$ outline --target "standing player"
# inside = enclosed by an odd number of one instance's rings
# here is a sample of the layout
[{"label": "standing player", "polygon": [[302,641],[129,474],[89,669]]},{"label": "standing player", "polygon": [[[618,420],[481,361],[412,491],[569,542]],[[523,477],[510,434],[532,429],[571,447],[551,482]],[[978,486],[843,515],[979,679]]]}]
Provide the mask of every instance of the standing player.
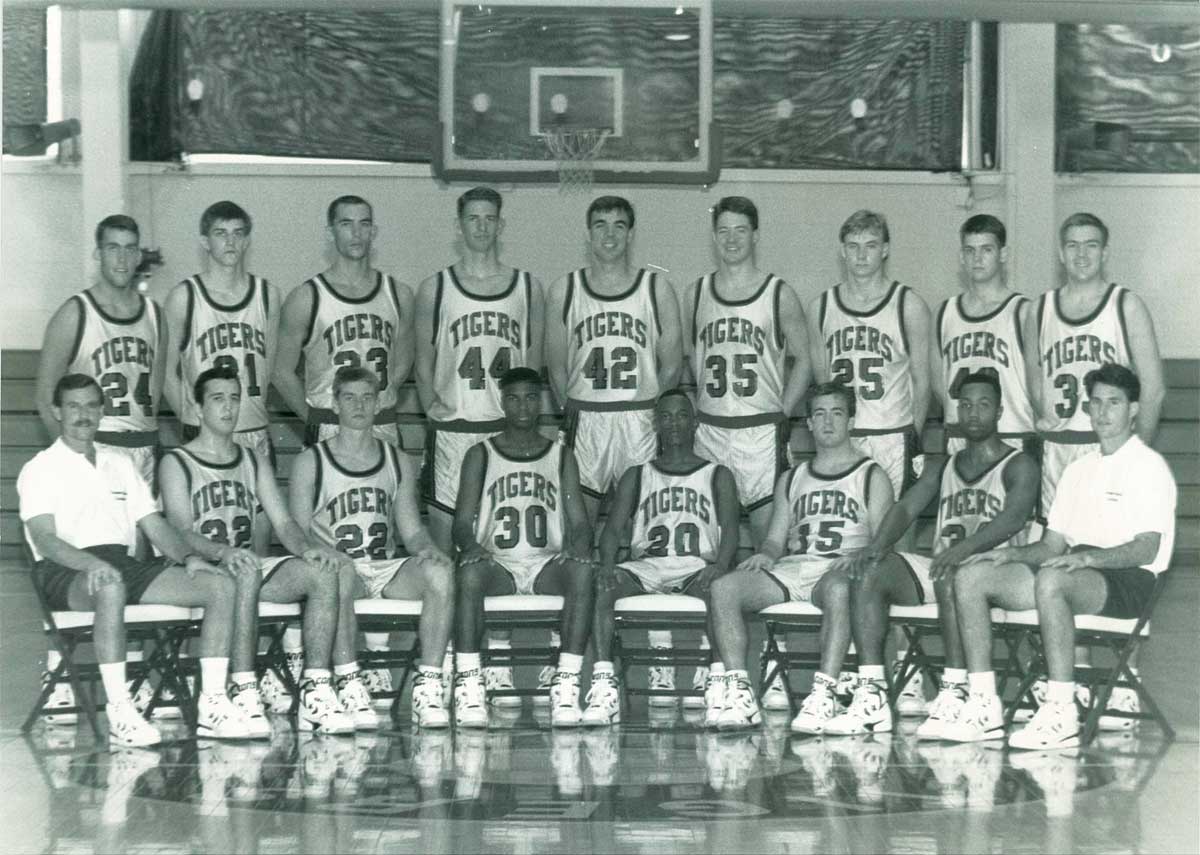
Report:
[{"label": "standing player", "polygon": [[960,230],[960,261],[966,276],[966,290],[961,295],[943,302],[937,312],[936,330],[938,355],[934,358],[935,390],[941,400],[948,439],[948,453],[959,452],[967,443],[959,423],[957,402],[964,377],[977,372],[984,372],[996,377],[1004,394],[997,429],[999,437],[1020,448],[1035,438],[1033,412],[1027,389],[1025,356],[1022,347],[1022,333],[1028,312],[1028,301],[1006,284],[1004,266],[1007,260],[1006,230],[1001,220],[981,213],[966,220]]},{"label": "standing player", "polygon": [[[273,376],[277,390],[295,414],[307,423],[306,443],[311,444],[330,437],[337,431],[338,420],[332,406],[334,372],[343,367],[365,367],[375,372],[379,387],[374,426],[376,436],[398,446],[395,409],[400,385],[408,378],[414,356],[411,329],[413,318],[411,289],[371,266],[371,248],[378,231],[371,204],[357,196],[340,196],[331,203],[327,212],[328,231],[337,256],[331,267],[291,292],[284,303],[277,356]],[[303,383],[296,371],[303,357]]]},{"label": "standing player", "polygon": [[488,713],[479,649],[484,629],[484,600],[485,596],[532,593],[563,596],[562,647],[551,691],[551,722],[554,727],[580,725],[579,678],[592,615],[593,579],[590,560],[592,531],[580,494],[578,470],[572,453],[561,442],[547,440],[538,430],[543,390],[539,374],[530,368],[513,368],[499,380],[506,423],[503,432],[470,448],[464,460],[454,522],[454,540],[459,552],[457,582],[454,701],[456,722],[463,727],[487,727]]},{"label": "standing player", "polygon": [[[676,388],[661,395],[654,410],[660,453],[653,461],[628,469],[619,481],[600,541],[600,574],[592,626],[597,655],[582,724],[597,727],[619,722],[621,703],[611,655],[614,602],[623,597],[649,593],[661,594],[678,593],[705,598],[712,581],[731,569],[738,545],[739,505],[735,478],[725,466],[706,461],[695,453],[696,413],[686,394]],[[630,560],[617,565],[617,554],[631,522]]]},{"label": "standing player", "polygon": [[[237,606],[235,614],[230,695],[258,735],[270,736],[255,677],[258,600],[280,603],[305,602],[303,620],[306,649],[298,722],[299,729],[333,733],[354,731],[354,723],[342,710],[334,693],[329,672],[332,643],[337,622],[338,568],[343,560],[328,547],[305,535],[288,514],[287,505],[277,487],[271,459],[237,443],[242,384],[236,366],[221,365],[202,370],[191,392],[200,423],[198,436],[183,446],[167,452],[159,466],[164,513],[171,524],[189,536],[189,542],[207,539],[225,547],[241,560],[258,565],[262,575],[239,575]],[[269,516],[290,555],[268,559],[263,551],[247,552],[258,514]]]},{"label": "standing player", "polygon": [[160,345],[165,340],[158,305],[138,292],[135,274],[141,260],[139,225],[129,216],[114,214],[99,221],[95,233],[99,278],[91,287],[65,301],[52,318],[44,335],[37,376],[37,404],[42,421],[52,439],[61,431],[53,413],[53,391],[59,379],[67,373],[80,373],[94,378],[101,387],[104,405],[95,442],[129,456],[147,484],[154,488],[158,430],[157,413],[164,377],[165,351]]},{"label": "standing player", "polygon": [[[421,654],[412,699],[413,716],[420,727],[445,727],[450,721],[443,702],[442,661],[450,633],[454,598],[454,576],[451,562],[434,544],[419,518],[417,469],[406,454],[378,438],[372,428],[374,414],[378,412],[376,375],[366,367],[339,368],[333,380],[333,407],[339,423],[337,433],[305,450],[294,462],[289,486],[291,515],[312,537],[354,560],[353,571],[340,574],[339,609],[334,654],[335,673],[340,701],[354,715],[358,728],[374,728],[378,723],[355,656],[357,627],[353,601],[358,597],[422,600],[419,636]],[[396,550],[401,541],[412,557],[396,558]]]},{"label": "standing player", "polygon": [[[199,404],[189,394],[202,372],[212,367],[233,367],[244,381],[234,441],[255,450],[257,460],[273,460],[266,404],[272,371],[281,300],[278,290],[262,278],[245,272],[245,256],[250,244],[252,220],[245,210],[231,201],[220,201],[206,208],[200,219],[201,246],[207,256],[205,272],[188,278],[174,287],[164,306],[168,331],[164,393],[173,410],[181,416],[183,442],[193,440],[200,432]],[[270,541],[270,523],[264,515],[255,531],[254,550],[264,555]]]},{"label": "standing player", "polygon": [[[867,456],[850,440],[856,405],[855,392],[839,382],[814,385],[808,399],[808,423],[817,451],[815,458],[782,475],[777,482],[769,532],[758,553],[739,564],[737,571],[718,578],[710,589],[708,608],[719,658],[711,670],[706,723],[722,729],[742,729],[758,724],[760,713],[746,668],[747,627],[745,615],[788,600],[810,601],[824,612],[820,638],[821,661],[811,692],[791,726],[798,732],[820,733],[826,718],[814,714],[812,706],[831,698],[850,639],[850,577],[834,562],[867,546],[893,503],[890,481],[881,466]],[[860,668],[860,680],[881,684],[884,678],[882,665]]]},{"label": "standing player", "polygon": [[[966,445],[936,466],[926,466],[918,482],[893,506],[869,545],[853,559],[853,574],[904,585],[905,569],[920,580],[931,579],[937,603],[946,661],[940,692],[916,732],[918,739],[942,739],[945,728],[956,720],[967,698],[966,666],[955,606],[953,584],[957,567],[971,556],[996,547],[1022,543],[1033,519],[1040,485],[1037,459],[1030,453],[1007,446],[996,429],[1004,417],[1002,401],[1006,398],[994,374],[982,371],[964,375],[955,394],[956,420]],[[882,662],[883,628],[887,620],[888,586],[875,583],[857,588],[852,604],[859,656]],[[911,553],[890,552],[930,502],[936,499],[938,508],[933,560]]]},{"label": "standing player", "polygon": [[1108,256],[1108,227],[1091,213],[1075,213],[1066,219],[1059,230],[1059,255],[1067,276],[1063,285],[1042,295],[1026,323],[1025,341],[1028,382],[1037,415],[1037,428],[1043,440],[1041,510],[1046,514],[1052,505],[1059,478],[1069,463],[1099,448],[1085,405],[1084,378],[1088,372],[1108,362],[1130,367],[1140,378],[1142,392],[1135,431],[1147,445],[1155,436],[1165,391],[1154,325],[1142,299],[1123,286],[1106,282],[1103,268]]}]

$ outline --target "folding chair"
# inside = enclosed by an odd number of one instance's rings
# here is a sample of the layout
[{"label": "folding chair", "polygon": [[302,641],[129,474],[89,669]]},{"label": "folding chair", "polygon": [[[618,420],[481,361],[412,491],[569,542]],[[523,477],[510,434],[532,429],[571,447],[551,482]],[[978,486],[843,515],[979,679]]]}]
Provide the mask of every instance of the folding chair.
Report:
[{"label": "folding chair", "polygon": [[[1075,618],[1075,645],[1093,650],[1106,649],[1117,658],[1112,667],[1075,665],[1075,682],[1089,688],[1091,697],[1080,739],[1082,745],[1088,745],[1096,735],[1101,716],[1153,720],[1161,727],[1167,742],[1174,741],[1175,732],[1137,674],[1130,669],[1129,661],[1149,635],[1149,619],[1165,585],[1165,572],[1158,576],[1143,611],[1137,618],[1121,619],[1079,614]],[[1010,725],[1017,709],[1022,706],[1038,706],[1032,694],[1032,684],[1046,673],[1046,663],[1036,610],[1006,613],[1004,628],[1028,641],[1033,653],[1033,659],[1021,682],[1016,698],[1006,711],[1006,724]],[[1142,709],[1138,713],[1107,709],[1108,701],[1114,688],[1129,688],[1137,693]]]},{"label": "folding chair", "polygon": [[781,650],[778,644],[779,636],[791,633],[815,636],[819,634],[823,616],[821,610],[810,603],[789,601],[765,608],[757,613],[767,632],[767,650],[761,660],[760,669],[759,700],[777,675],[781,677],[792,711],[796,710],[796,693],[789,682],[791,669],[816,670],[820,664],[819,651],[799,650]]},{"label": "folding chair", "polygon": [[[484,598],[485,626],[487,630],[506,630],[527,629],[556,630],[561,626],[563,601],[562,596],[532,595],[507,595]],[[548,644],[528,644],[502,649],[484,647],[481,653],[483,667],[525,665],[556,665],[559,649]],[[489,690],[490,697],[511,696],[522,697],[548,694],[545,689],[519,687],[507,690]]]},{"label": "folding chair", "polygon": [[686,630],[705,631],[707,614],[704,599],[682,594],[645,594],[618,599],[614,605],[614,618],[613,659],[618,663],[620,679],[625,690],[622,694],[623,702],[633,695],[680,697],[702,695],[704,693],[690,688],[658,689],[629,687],[626,677],[629,669],[632,665],[660,666],[686,666],[707,667],[712,656],[709,650],[679,648],[658,649],[647,646],[631,646],[624,641],[623,633],[627,631]]},{"label": "folding chair", "polygon": [[410,645],[396,649],[358,651],[358,661],[366,668],[401,669],[401,677],[398,683],[393,683],[392,691],[372,693],[372,697],[391,699],[390,713],[394,721],[398,717],[400,702],[406,684],[420,654],[419,641],[416,635],[422,611],[422,600],[374,598],[364,598],[355,600],[355,611],[360,631],[364,633],[376,633],[411,632],[415,635]]},{"label": "folding chair", "polygon": [[256,668],[259,678],[268,671],[273,672],[290,694],[293,700],[290,712],[294,712],[298,701],[298,687],[287,663],[287,655],[283,648],[283,635],[291,624],[300,620],[302,615],[300,603],[279,604],[260,600],[258,607],[258,633],[261,640],[264,636],[268,642],[266,649],[256,656]]}]

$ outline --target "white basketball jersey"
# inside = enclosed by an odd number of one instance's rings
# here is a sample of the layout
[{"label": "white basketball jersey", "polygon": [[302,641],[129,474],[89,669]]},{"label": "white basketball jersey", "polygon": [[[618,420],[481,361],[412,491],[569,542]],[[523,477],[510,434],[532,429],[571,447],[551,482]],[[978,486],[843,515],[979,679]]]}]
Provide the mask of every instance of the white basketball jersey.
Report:
[{"label": "white basketball jersey", "polygon": [[187,290],[187,313],[180,345],[180,365],[184,389],[182,422],[194,426],[200,424],[199,410],[191,395],[192,386],[202,372],[212,367],[227,366],[237,370],[242,384],[240,408],[236,431],[259,430],[268,424],[266,400],[270,382],[267,371],[268,290],[266,280],[250,274],[247,294],[237,305],[223,306],[211,297],[200,275],[196,275],[183,282]]},{"label": "white basketball jersey", "polygon": [[715,560],[720,538],[715,491],[716,464],[704,462],[685,475],[662,472],[653,461],[638,466],[639,480],[638,500],[634,512],[630,550],[632,558],[699,557],[707,564]]},{"label": "white basketball jersey", "polygon": [[234,445],[237,455],[234,460],[226,464],[216,464],[202,459],[186,448],[178,447],[167,451],[183,468],[186,478],[192,513],[192,530],[215,542],[238,548],[252,548],[252,535],[254,523],[261,508],[257,493],[257,462],[252,450]]},{"label": "white basketball jersey", "polygon": [[585,268],[570,273],[563,318],[567,334],[568,369],[567,397],[587,408],[587,404],[650,401],[658,397],[656,345],[662,329],[657,308],[658,275],[640,268],[632,286],[622,294],[610,297],[598,295],[589,287]]},{"label": "white basketball jersey", "polygon": [[[997,424],[1000,435],[1028,434],[1034,432],[1034,417],[1028,392],[1019,316],[1020,307],[1028,302],[1022,295],[1012,293],[1000,307],[981,317],[969,317],[962,308],[962,296],[944,302],[938,310],[937,323],[938,344],[949,399],[956,400],[963,379],[970,373],[979,372],[991,374],[998,379],[1001,389],[1003,411]],[[943,415],[947,426],[958,424],[957,408],[952,404]]]},{"label": "white basketball jersey", "polygon": [[316,485],[312,521],[313,534],[322,542],[354,559],[382,560],[394,557],[397,541],[394,525],[394,506],[402,478],[396,449],[390,444],[377,440],[380,451],[380,460],[375,466],[363,471],[351,471],[340,465],[330,450],[328,441],[321,441],[311,448],[316,457]]},{"label": "white basketball jersey", "polygon": [[[973,535],[985,524],[996,517],[1004,509],[1007,493],[1004,483],[1004,470],[1019,452],[1015,449],[1011,449],[976,479],[968,480],[959,473],[958,464],[963,452],[953,454],[942,470],[937,519],[937,525],[933,551],[936,556],[957,542]],[[1000,545],[1016,545],[1024,542],[1023,531]]]},{"label": "white basketball jersey", "polygon": [[743,300],[726,300],[717,293],[716,274],[709,274],[699,279],[693,314],[693,376],[697,378],[698,409],[702,417],[743,418],[782,413],[783,376],[785,340],[778,320],[781,289],[789,286],[779,277],[769,273],[756,294]]},{"label": "white basketball jersey", "polygon": [[486,550],[500,559],[527,561],[554,556],[561,552],[563,541],[561,473],[564,449],[560,442],[550,442],[543,454],[531,459],[516,459],[506,456],[491,438],[479,444],[484,448],[486,461],[476,528],[476,539]]},{"label": "white basketball jersey", "polygon": [[393,342],[402,329],[395,280],[377,271],[375,288],[362,298],[348,298],[338,294],[320,273],[302,285],[312,289],[314,307],[303,349],[305,371],[306,401],[309,406],[328,410],[332,409],[332,382],[337,369],[346,366],[368,368],[376,372],[379,382],[377,411],[394,407],[398,396],[398,387],[403,378],[392,377],[390,362]]},{"label": "white basketball jersey", "polygon": [[1076,320],[1065,319],[1060,309],[1058,288],[1039,297],[1038,315],[1040,370],[1042,397],[1047,414],[1055,417],[1056,423],[1049,433],[1067,431],[1092,432],[1090,420],[1083,406],[1086,399],[1085,377],[1088,372],[1110,362],[1132,367],[1124,316],[1124,300],[1127,289],[1112,283],[1096,308],[1088,317]]},{"label": "white basketball jersey", "polygon": [[83,373],[96,379],[103,393],[103,409],[98,430],[105,432],[156,431],[158,403],[152,396],[152,377],[160,341],[160,326],[159,308],[154,301],[139,295],[140,309],[134,317],[120,320],[106,313],[89,292],[85,291],[71,298],[79,304],[80,321],[66,373]]},{"label": "white basketball jersey", "polygon": [[913,422],[913,398],[909,346],[903,320],[904,303],[909,289],[894,281],[887,294],[874,309],[859,312],[846,308],[841,301],[837,285],[821,295],[819,311],[820,329],[832,380],[853,387],[857,394],[855,432],[892,432],[911,426]]},{"label": "white basketball jersey", "polygon": [[812,461],[806,461],[795,468],[790,477],[787,494],[791,520],[788,531],[787,548],[789,554],[823,557],[837,557],[847,551],[863,548],[869,544],[872,535],[868,510],[870,473],[877,464],[871,458],[864,458],[845,471],[831,475],[823,475],[812,470]]},{"label": "white basketball jersey", "polygon": [[461,420],[478,422],[503,419],[498,380],[508,369],[527,365],[532,342],[529,320],[532,296],[532,280],[527,272],[514,270],[509,287],[499,295],[485,296],[469,293],[458,280],[452,266],[437,273],[433,342],[435,353],[433,400],[428,410],[428,418],[438,422]]}]

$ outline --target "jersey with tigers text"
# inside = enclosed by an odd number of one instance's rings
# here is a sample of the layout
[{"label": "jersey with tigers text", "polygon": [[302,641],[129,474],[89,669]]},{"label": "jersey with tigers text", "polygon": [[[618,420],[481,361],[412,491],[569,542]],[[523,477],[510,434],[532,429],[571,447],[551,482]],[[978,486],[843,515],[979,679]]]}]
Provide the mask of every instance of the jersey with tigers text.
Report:
[{"label": "jersey with tigers text", "polygon": [[397,500],[402,476],[396,450],[391,444],[376,440],[380,453],[379,463],[362,471],[350,471],[337,462],[326,440],[312,446],[316,459],[316,484],[312,520],[312,532],[322,542],[353,559],[383,560],[395,557],[397,538],[394,529],[394,504]]},{"label": "jersey with tigers text", "polygon": [[840,473],[825,475],[815,472],[810,461],[801,464],[793,470],[788,483],[787,499],[790,511],[790,521],[787,538],[787,552],[791,555],[805,555],[827,558],[836,557],[849,550],[859,549],[868,545],[872,535],[868,510],[870,474],[876,463],[869,458],[864,458]]},{"label": "jersey with tigers text", "polygon": [[543,453],[532,459],[511,458],[501,451],[493,438],[479,444],[484,448],[486,461],[476,528],[476,540],[490,553],[502,560],[507,558],[523,561],[552,557],[562,551],[563,540],[561,476],[564,448],[560,442],[551,442]]},{"label": "jersey with tigers text", "polygon": [[720,539],[715,490],[716,465],[706,461],[689,472],[680,474],[664,472],[652,461],[639,466],[639,491],[634,511],[630,549],[632,558],[697,557],[711,564],[715,559]]},{"label": "jersey with tigers text", "polygon": [[228,464],[216,464],[201,458],[187,448],[178,447],[165,452],[178,462],[184,470],[191,507],[192,530],[215,542],[238,548],[252,548],[253,527],[261,508],[257,493],[257,462],[252,450],[235,445],[236,457]]},{"label": "jersey with tigers text", "polygon": [[[1010,449],[985,471],[973,479],[967,479],[959,472],[959,462],[964,452],[953,454],[942,471],[938,506],[936,535],[933,547],[934,555],[939,554],[957,542],[973,535],[984,525],[996,517],[1004,508],[1007,497],[1007,490],[1004,484],[1004,470],[1018,453],[1018,449]],[[997,546],[1018,545],[1023,542],[1022,532]]]}]

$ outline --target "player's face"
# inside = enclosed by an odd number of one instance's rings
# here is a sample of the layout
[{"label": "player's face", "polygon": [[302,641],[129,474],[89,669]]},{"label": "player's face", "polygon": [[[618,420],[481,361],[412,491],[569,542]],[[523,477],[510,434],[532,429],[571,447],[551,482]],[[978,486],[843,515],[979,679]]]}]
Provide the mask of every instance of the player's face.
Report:
[{"label": "player's face", "polygon": [[141,259],[141,252],[138,235],[126,230],[106,228],[96,249],[96,256],[99,261],[101,278],[113,288],[128,288],[132,282]]},{"label": "player's face", "polygon": [[725,210],[719,215],[714,230],[714,240],[721,259],[727,265],[735,265],[743,262],[752,256],[759,237],[757,230],[752,227],[750,219],[746,215]]},{"label": "player's face", "polygon": [[618,210],[593,212],[589,226],[589,248],[594,258],[599,261],[611,263],[619,261],[627,254],[632,232],[626,214]]},{"label": "player's face", "polygon": [[855,279],[870,279],[881,270],[890,250],[889,244],[884,242],[881,235],[873,231],[849,233],[842,243],[842,255],[848,270]]},{"label": "player's face", "polygon": [[472,252],[485,253],[491,250],[503,229],[503,222],[494,204],[485,200],[476,200],[467,203],[458,219],[459,229],[465,244]]},{"label": "player's face", "polygon": [[62,394],[60,406],[53,407],[54,416],[60,423],[64,437],[77,442],[90,442],[95,435],[102,412],[102,398],[99,390],[92,385],[84,388],[66,391]]},{"label": "player's face", "polygon": [[536,427],[541,411],[542,388],[540,384],[524,382],[519,382],[506,387],[502,393],[502,408],[508,425],[523,429],[532,429]]},{"label": "player's face", "polygon": [[696,428],[696,422],[693,407],[687,399],[677,395],[673,395],[657,403],[655,410],[655,427],[662,446],[676,448],[692,446]]},{"label": "player's face", "polygon": [[1007,250],[1000,247],[994,234],[968,234],[963,237],[961,247],[961,265],[971,281],[977,283],[990,282],[998,276],[1001,264],[1006,260]]},{"label": "player's face", "polygon": [[995,433],[1002,406],[993,387],[977,382],[964,385],[960,390],[957,405],[959,424],[968,440],[977,441],[985,440]]},{"label": "player's face", "polygon": [[1138,403],[1129,401],[1125,391],[1117,387],[1097,382],[1086,404],[1093,429],[1100,439],[1123,439],[1132,434],[1139,407]]},{"label": "player's face", "polygon": [[373,425],[378,395],[373,385],[367,381],[354,381],[342,385],[333,399],[333,408],[337,416],[340,428],[367,429]]},{"label": "player's face", "polygon": [[216,264],[224,267],[233,268],[241,264],[249,245],[250,233],[246,223],[241,220],[217,220],[211,226],[207,234],[202,237],[201,241],[205,250]]},{"label": "player's face", "polygon": [[241,400],[241,387],[238,381],[227,379],[213,379],[205,384],[204,402],[200,405],[200,416],[205,427],[217,434],[224,436],[231,435],[236,428]]},{"label": "player's face", "polygon": [[374,223],[372,210],[369,205],[355,203],[339,205],[336,210],[333,223],[330,229],[336,250],[340,256],[349,260],[359,260],[369,257],[373,240],[376,236],[377,229]]},{"label": "player's face", "polygon": [[841,395],[821,395],[812,401],[808,422],[809,429],[818,448],[835,448],[843,444],[848,440],[852,419],[846,404]]},{"label": "player's face", "polygon": [[1060,257],[1070,281],[1089,282],[1100,278],[1103,265],[1107,257],[1107,248],[1103,242],[1103,235],[1099,228],[1089,225],[1069,227],[1065,233],[1060,250]]}]

